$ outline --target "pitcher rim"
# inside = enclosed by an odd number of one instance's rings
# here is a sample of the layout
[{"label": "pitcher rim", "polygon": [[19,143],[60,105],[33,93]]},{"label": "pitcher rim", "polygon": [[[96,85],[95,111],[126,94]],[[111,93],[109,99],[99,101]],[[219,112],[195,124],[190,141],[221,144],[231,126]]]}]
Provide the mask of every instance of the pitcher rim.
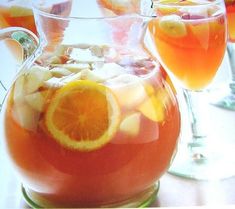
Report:
[{"label": "pitcher rim", "polygon": [[148,18],[152,18],[152,16],[150,15],[141,14],[140,12],[136,12],[123,14],[120,15],[116,14],[111,15],[97,16],[92,16],[88,17],[84,16],[69,16],[71,15],[65,16],[66,17],[60,15],[52,14],[48,12],[44,11],[38,7],[36,2],[32,2],[31,4],[34,12],[34,14],[38,15],[37,14],[45,16],[51,18],[61,20],[94,20],[113,19],[125,17],[135,17]]}]

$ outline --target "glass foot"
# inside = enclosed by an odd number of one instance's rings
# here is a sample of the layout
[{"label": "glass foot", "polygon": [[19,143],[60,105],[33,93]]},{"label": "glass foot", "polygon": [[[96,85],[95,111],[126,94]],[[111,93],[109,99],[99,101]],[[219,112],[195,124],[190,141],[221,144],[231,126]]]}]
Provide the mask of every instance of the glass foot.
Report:
[{"label": "glass foot", "polygon": [[196,148],[193,152],[187,145],[180,145],[180,147],[172,164],[168,171],[171,174],[191,179],[202,180],[208,180],[223,179],[235,176],[235,156],[234,152],[235,148],[234,146],[223,147],[217,146],[219,147],[211,147],[211,149],[205,148],[201,149],[200,147],[198,153]]},{"label": "glass foot", "polygon": [[[108,208],[141,208],[146,207],[152,204],[155,200],[160,187],[160,183],[158,180],[158,182],[143,192],[130,199],[117,203],[103,205],[99,205],[95,207]],[[38,205],[35,201],[31,199],[30,195],[28,194],[26,189],[22,186],[22,192],[24,199],[29,206],[35,209],[41,208],[45,208],[45,207]]]},{"label": "glass foot", "polygon": [[229,94],[231,95],[228,95],[224,97],[223,98],[216,101],[212,102],[212,104],[218,107],[230,110],[235,111],[235,95],[233,94]]}]

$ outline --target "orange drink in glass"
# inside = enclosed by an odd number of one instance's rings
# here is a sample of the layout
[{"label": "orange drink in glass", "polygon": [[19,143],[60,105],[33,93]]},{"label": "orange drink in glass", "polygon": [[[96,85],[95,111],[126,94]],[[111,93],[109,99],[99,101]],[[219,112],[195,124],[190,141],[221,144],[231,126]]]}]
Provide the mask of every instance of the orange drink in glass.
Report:
[{"label": "orange drink in glass", "polygon": [[[153,20],[149,26],[149,30],[156,45],[158,50],[157,49],[158,56],[162,61],[168,70],[170,74],[174,74],[174,77],[186,88],[193,90],[200,90],[209,84],[215,75],[223,57],[226,46],[226,41],[225,18],[223,14],[216,14],[219,12],[219,8],[214,7],[207,11],[198,12],[193,10],[167,9],[163,7],[156,10],[157,16],[155,20]],[[192,1],[182,1],[182,4],[194,4]]]},{"label": "orange drink in glass", "polygon": [[228,27],[229,41],[234,42],[235,42],[235,20],[234,22],[235,18],[235,1],[233,0],[225,0],[226,12],[227,13]]},{"label": "orange drink in glass", "polygon": [[37,32],[33,14],[33,12],[30,6],[30,3],[25,1],[9,1],[4,0],[4,1],[0,3],[0,28],[4,28],[14,26],[22,27],[30,30],[34,33],[37,34]]},{"label": "orange drink in glass", "polygon": [[[223,156],[227,156],[226,149],[219,149],[223,144],[220,145],[221,140],[212,135],[208,124],[212,123],[205,119],[210,117],[204,114],[209,112],[206,97],[204,97],[204,89],[211,83],[217,72],[224,57],[227,44],[227,23],[225,5],[223,0],[204,0],[200,1],[194,0],[154,0],[152,14],[155,18],[148,25],[148,34],[152,39],[155,44],[152,47],[146,40],[145,44],[151,53],[158,59],[173,81],[182,87],[182,91],[186,104],[191,131],[186,137],[185,141],[183,140],[175,159],[169,170],[173,174],[188,178],[208,180],[212,178],[212,174],[216,173],[216,178],[225,178],[234,175],[234,171],[231,168],[231,163],[226,161],[226,157],[222,159],[218,156]],[[213,146],[216,141],[220,146]]]}]

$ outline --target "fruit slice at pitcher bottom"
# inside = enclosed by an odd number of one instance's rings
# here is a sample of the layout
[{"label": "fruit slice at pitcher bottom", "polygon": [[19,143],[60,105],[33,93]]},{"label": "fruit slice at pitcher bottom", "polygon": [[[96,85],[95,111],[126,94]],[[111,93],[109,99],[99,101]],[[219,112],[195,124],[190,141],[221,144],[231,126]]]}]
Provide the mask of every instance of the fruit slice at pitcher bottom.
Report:
[{"label": "fruit slice at pitcher bottom", "polygon": [[91,81],[76,81],[69,83],[57,91],[52,100],[45,115],[45,123],[48,130],[54,139],[62,145],[68,148],[83,151],[91,151],[99,148],[108,143],[118,128],[120,117],[120,110],[115,97],[108,88]]}]

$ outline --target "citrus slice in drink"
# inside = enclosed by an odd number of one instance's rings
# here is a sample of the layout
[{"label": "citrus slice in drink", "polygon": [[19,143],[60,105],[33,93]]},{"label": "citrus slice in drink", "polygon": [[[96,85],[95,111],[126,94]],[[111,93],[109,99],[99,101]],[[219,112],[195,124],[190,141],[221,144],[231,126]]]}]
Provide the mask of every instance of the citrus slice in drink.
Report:
[{"label": "citrus slice in drink", "polygon": [[98,149],[108,143],[116,132],[118,128],[120,117],[120,111],[119,106],[115,97],[110,89],[104,86],[88,80],[81,80],[75,81],[69,83],[57,91],[53,97],[47,110],[45,117],[45,123],[48,130],[52,137],[64,147],[81,151],[90,151]]}]

